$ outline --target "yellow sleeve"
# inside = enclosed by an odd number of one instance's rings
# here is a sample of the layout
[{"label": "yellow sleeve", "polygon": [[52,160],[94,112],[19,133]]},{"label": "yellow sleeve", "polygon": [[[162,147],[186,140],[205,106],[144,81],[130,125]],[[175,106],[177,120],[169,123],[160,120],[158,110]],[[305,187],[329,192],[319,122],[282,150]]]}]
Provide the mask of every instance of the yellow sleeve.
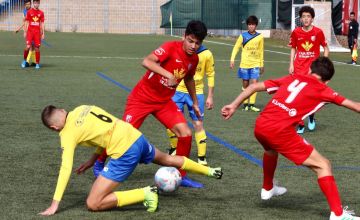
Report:
[{"label": "yellow sleeve", "polygon": [[63,150],[62,157],[62,161],[55,192],[53,199],[57,201],[61,201],[63,195],[66,187],[70,178],[72,171],[73,162],[75,147],[76,147],[76,143],[71,141],[62,141],[61,146],[62,144]]},{"label": "yellow sleeve", "polygon": [[260,54],[260,67],[263,67],[264,65],[264,38],[262,37],[260,41],[259,49],[260,51],[259,50]]},{"label": "yellow sleeve", "polygon": [[206,61],[205,67],[206,75],[207,75],[208,87],[214,87],[215,81],[215,74],[214,63],[214,59],[212,53],[210,52],[208,57]]},{"label": "yellow sleeve", "polygon": [[242,35],[240,35],[236,42],[236,43],[233,48],[231,56],[230,61],[235,61],[235,58],[237,54],[242,46],[242,44],[243,40]]}]

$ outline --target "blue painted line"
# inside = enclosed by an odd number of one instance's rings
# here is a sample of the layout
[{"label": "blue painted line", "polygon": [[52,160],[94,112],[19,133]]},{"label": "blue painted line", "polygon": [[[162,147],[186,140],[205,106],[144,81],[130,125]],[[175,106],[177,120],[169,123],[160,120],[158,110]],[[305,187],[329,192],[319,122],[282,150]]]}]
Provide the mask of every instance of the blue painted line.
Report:
[{"label": "blue painted line", "polygon": [[52,46],[44,40],[40,41],[42,42],[42,44],[46,46],[51,48]]},{"label": "blue painted line", "polygon": [[[248,160],[252,163],[258,166],[262,167],[263,165],[262,160],[259,159],[236,147],[216,136],[208,132],[206,132],[208,138],[224,146],[229,149]],[[116,85],[126,91],[130,93],[131,89],[107,76],[103,73],[99,72],[96,72],[97,75],[106,80]],[[360,167],[354,167],[338,166],[334,166],[333,169],[336,170],[351,170],[360,171]],[[307,167],[301,166],[293,166],[281,165],[283,166],[279,166],[279,168],[300,169],[304,169]],[[189,126],[193,128],[192,124],[188,122]]]}]

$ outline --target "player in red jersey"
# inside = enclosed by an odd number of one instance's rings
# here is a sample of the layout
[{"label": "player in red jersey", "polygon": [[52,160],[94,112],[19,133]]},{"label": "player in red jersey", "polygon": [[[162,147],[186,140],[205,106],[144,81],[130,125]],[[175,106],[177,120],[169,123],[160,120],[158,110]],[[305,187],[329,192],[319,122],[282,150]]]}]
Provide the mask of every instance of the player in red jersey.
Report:
[{"label": "player in red jersey", "polygon": [[35,53],[36,60],[36,64],[35,68],[38,69],[40,68],[40,51],[39,49],[41,44],[41,40],[45,38],[44,27],[44,19],[45,21],[43,10],[42,12],[39,8],[40,4],[40,0],[34,0],[33,3],[33,8],[29,10],[28,11],[26,15],[26,21],[24,31],[24,36],[26,39],[26,47],[24,51],[24,60],[22,64],[21,63],[22,68],[26,68],[26,60],[30,49],[32,44],[34,41]]},{"label": "player in red jersey", "polygon": [[[189,157],[190,153],[192,138],[192,132],[188,125],[181,111],[172,100],[172,98],[176,90],[177,86],[183,78],[193,102],[193,108],[199,119],[201,115],[195,91],[195,85],[193,77],[195,73],[198,62],[198,56],[196,53],[207,33],[207,29],[204,23],[200,21],[189,21],[182,41],[176,41],[166,42],[154,51],[143,60],[142,65],[148,70],[129,95],[126,104],[123,120],[131,124],[136,128],[140,127],[147,116],[151,114],[161,122],[164,126],[172,131],[178,137],[177,150],[177,155]],[[185,172],[180,170],[183,177],[182,186],[197,188],[203,188],[202,184],[194,181],[187,177]],[[94,171],[95,177],[102,168],[107,155],[104,152],[94,165]]]},{"label": "player in red jersey", "polygon": [[331,61],[325,57],[320,57],[313,62],[311,66],[311,75],[292,74],[279,79],[269,80],[251,85],[236,98],[231,104],[227,105],[222,108],[222,114],[225,119],[229,119],[245,99],[255,92],[267,90],[270,93],[276,92],[256,121],[254,134],[256,138],[262,145],[265,151],[263,158],[263,187],[261,191],[261,199],[267,200],[274,196],[283,195],[287,190],[283,187],[277,186],[273,181],[279,153],[293,162],[297,165],[303,165],[311,169],[317,174],[319,186],[326,197],[331,211],[330,220],[337,219],[360,219],[360,218],[353,216],[345,208],[343,211],[340,198],[329,160],[322,156],[315,148],[299,135],[295,132],[295,126],[308,115],[313,113],[318,110],[327,103],[333,103],[350,109],[360,113],[360,103],[352,101],[343,97],[327,86],[334,73],[334,67]]},{"label": "player in red jersey", "polygon": [[[299,12],[299,16],[303,27],[297,27],[292,33],[290,39],[289,45],[291,48],[290,59],[289,74],[300,74],[305,75],[309,74],[310,66],[312,62],[320,56],[320,46],[324,47],[324,56],[328,58],[329,50],[323,31],[312,24],[314,20],[315,14],[314,9],[309,6],[303,6]],[[316,126],[314,115],[309,115],[308,127],[310,131],[314,130]],[[297,132],[300,134],[304,133],[305,128],[303,120],[299,124]]]}]

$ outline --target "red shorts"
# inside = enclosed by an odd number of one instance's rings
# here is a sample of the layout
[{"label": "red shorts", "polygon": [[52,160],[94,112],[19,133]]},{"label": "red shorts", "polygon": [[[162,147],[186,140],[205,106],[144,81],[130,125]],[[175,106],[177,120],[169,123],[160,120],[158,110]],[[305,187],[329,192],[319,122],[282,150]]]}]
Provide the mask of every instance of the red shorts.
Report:
[{"label": "red shorts", "polygon": [[293,162],[297,165],[301,165],[310,155],[313,151],[314,147],[298,134],[296,133],[295,129],[290,128],[279,132],[273,132],[276,130],[273,128],[266,128],[258,124],[262,123],[256,123],[254,132],[257,139],[262,145],[265,150],[273,150],[281,154],[288,159]]},{"label": "red shorts", "polygon": [[41,35],[39,31],[33,31],[29,30],[27,33],[26,38],[26,45],[32,45],[33,42],[34,44],[35,47],[40,47],[41,43]]},{"label": "red shorts", "polygon": [[186,120],[180,109],[177,106],[171,99],[165,103],[151,103],[147,100],[146,102],[139,99],[133,98],[128,98],[126,105],[124,114],[123,116],[123,120],[131,124],[136,128],[140,127],[147,116],[151,114],[158,120],[167,128],[171,129],[175,125],[179,123],[186,123]]}]

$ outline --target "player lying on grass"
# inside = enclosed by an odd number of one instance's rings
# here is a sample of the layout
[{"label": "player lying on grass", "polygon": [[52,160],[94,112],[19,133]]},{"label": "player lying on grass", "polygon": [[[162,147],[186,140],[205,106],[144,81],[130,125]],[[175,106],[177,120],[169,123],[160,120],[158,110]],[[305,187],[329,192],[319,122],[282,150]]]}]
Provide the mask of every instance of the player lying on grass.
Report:
[{"label": "player lying on grass", "polygon": [[360,113],[360,103],[349,100],[335,92],[327,85],[334,73],[334,67],[331,61],[325,57],[320,57],[311,64],[311,75],[292,74],[282,78],[272,80],[268,80],[251,85],[236,98],[231,104],[227,105],[222,108],[222,114],[225,119],[229,119],[245,99],[255,92],[267,90],[269,93],[276,92],[256,121],[254,134],[256,138],[262,145],[265,151],[263,157],[263,187],[261,191],[261,199],[267,200],[274,196],[282,195],[287,191],[286,188],[278,186],[273,181],[279,153],[297,165],[303,165],[311,169],[317,174],[319,187],[327,199],[331,212],[330,219],[360,219],[345,209],[343,209],[335,180],[333,176],[330,161],[324,157],[310,144],[298,134],[294,129],[298,123],[310,114],[314,113],[327,103],[333,103],[350,109]]},{"label": "player lying on grass", "polygon": [[109,161],[94,183],[86,201],[88,209],[92,211],[99,211],[133,204],[143,202],[149,212],[156,212],[158,201],[157,188],[153,186],[125,191],[112,191],[129,177],[139,162],[147,164],[151,162],[161,165],[176,167],[187,171],[212,177],[219,179],[223,176],[221,168],[212,168],[201,165],[183,156],[171,156],[160,151],[149,143],[145,137],[136,129],[132,125],[121,120],[115,117],[98,107],[94,106],[83,105],[76,108],[70,112],[50,105],[45,107],[42,113],[42,120],[45,126],[58,132],[61,140],[61,148],[63,149],[61,166],[56,189],[51,206],[39,214],[44,215],[53,215],[57,210],[72,171],[74,152],[77,145],[90,146],[97,147],[96,151],[90,159],[79,167],[76,171],[79,175],[92,166],[99,155],[105,147],[110,158]]}]

